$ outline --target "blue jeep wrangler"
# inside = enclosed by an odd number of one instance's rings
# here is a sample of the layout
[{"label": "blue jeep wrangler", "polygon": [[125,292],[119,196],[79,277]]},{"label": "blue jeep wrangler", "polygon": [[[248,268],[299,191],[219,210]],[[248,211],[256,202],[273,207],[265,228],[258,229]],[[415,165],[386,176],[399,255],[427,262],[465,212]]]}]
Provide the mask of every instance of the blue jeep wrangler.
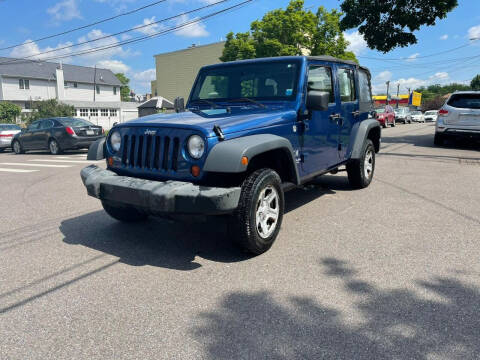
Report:
[{"label": "blue jeep wrangler", "polygon": [[271,247],[279,232],[284,210],[284,192],[302,185],[323,174],[336,171],[345,165],[351,187],[366,188],[372,180],[375,166],[375,153],[379,152],[381,132],[377,119],[367,119],[372,106],[369,70],[355,63],[328,57],[281,57],[232,62],[206,66],[200,70],[185,108],[182,99],[176,99],[176,113],[152,115],[117,125],[111,129],[106,140],[100,140],[90,147],[88,158],[92,160],[107,159],[107,170],[91,164],[80,172],[89,195],[100,199],[106,212],[117,220],[128,222],[144,220],[150,215],[161,216],[178,214],[215,215],[230,214],[230,229],[233,237],[247,250],[256,254],[263,253]]}]

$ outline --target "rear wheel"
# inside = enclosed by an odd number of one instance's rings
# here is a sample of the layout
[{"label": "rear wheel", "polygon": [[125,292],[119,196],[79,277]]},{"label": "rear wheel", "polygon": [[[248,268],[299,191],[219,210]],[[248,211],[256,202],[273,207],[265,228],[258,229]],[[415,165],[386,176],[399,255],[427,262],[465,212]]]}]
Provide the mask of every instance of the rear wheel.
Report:
[{"label": "rear wheel", "polygon": [[230,225],[231,234],[240,246],[248,252],[258,255],[267,251],[273,244],[279,232],[283,217],[284,207],[284,194],[281,185],[281,180],[278,174],[274,171],[270,169],[260,169],[249,175],[243,183],[238,208],[231,218]]},{"label": "rear wheel", "polygon": [[58,143],[55,139],[51,139],[49,142],[49,149],[52,155],[57,155],[62,153],[62,149],[60,147]]},{"label": "rear wheel", "polygon": [[148,218],[148,215],[132,207],[109,203],[102,201],[102,205],[104,209],[107,213],[109,215],[113,218],[119,221],[124,222],[137,222],[142,221]]},{"label": "rear wheel", "polygon": [[372,181],[375,167],[375,151],[373,143],[370,139],[366,139],[362,151],[362,155],[360,159],[355,159],[349,162],[346,167],[349,181],[350,185],[356,189],[367,188]]},{"label": "rear wheel", "polygon": [[20,143],[18,140],[15,140],[12,145],[13,151],[17,154],[23,154],[25,152]]}]

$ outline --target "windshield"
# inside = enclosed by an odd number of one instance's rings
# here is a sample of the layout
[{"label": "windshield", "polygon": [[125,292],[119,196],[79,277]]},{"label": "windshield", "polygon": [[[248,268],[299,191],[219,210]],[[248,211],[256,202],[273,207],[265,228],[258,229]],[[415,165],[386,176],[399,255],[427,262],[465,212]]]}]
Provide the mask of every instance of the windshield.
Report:
[{"label": "windshield", "polygon": [[405,112],[405,109],[395,109],[394,112],[397,113],[401,113]]},{"label": "windshield", "polygon": [[258,100],[293,100],[297,92],[297,82],[300,63],[292,61],[240,64],[202,69],[191,95],[190,102],[205,100],[210,100],[225,101],[246,98]]},{"label": "windshield", "polygon": [[67,119],[63,119],[59,120],[60,123],[65,126],[76,127],[91,126],[95,125],[94,124],[90,122],[83,119],[75,118],[71,118]]},{"label": "windshield", "polygon": [[412,115],[422,115],[422,112],[420,111],[416,111],[412,112]]},{"label": "windshield", "polygon": [[384,113],[385,111],[385,109],[376,109],[375,111],[378,113]]},{"label": "windshield", "polygon": [[0,124],[0,131],[6,131],[21,130],[21,129],[18,125],[4,124]]}]

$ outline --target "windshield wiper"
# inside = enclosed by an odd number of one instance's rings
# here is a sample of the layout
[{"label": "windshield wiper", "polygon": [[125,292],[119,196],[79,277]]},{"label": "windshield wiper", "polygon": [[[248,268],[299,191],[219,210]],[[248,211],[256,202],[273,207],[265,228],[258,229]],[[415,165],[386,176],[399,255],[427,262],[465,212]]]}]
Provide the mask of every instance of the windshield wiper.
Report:
[{"label": "windshield wiper", "polygon": [[261,107],[264,108],[268,107],[266,105],[259,102],[255,100],[245,97],[241,98],[235,99],[230,99],[227,101],[236,102],[243,102],[247,101],[257,105]]},{"label": "windshield wiper", "polygon": [[215,102],[204,99],[196,99],[192,101],[193,103],[202,102],[210,105],[214,108],[219,108],[221,107],[217,104]]}]

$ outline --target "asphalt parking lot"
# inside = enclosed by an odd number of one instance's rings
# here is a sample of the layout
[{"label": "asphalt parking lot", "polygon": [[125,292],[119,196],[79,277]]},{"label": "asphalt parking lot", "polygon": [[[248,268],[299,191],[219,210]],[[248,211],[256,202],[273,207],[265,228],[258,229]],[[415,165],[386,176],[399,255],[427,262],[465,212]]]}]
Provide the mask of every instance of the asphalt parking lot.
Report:
[{"label": "asphalt parking lot", "polygon": [[433,124],[411,124],[383,130],[382,149],[377,157],[375,176],[371,186],[365,190],[351,191],[344,173],[322,177],[311,186],[287,193],[287,211],[279,237],[270,251],[258,257],[246,257],[230,243],[222,220],[210,219],[204,223],[182,223],[154,219],[142,224],[127,225],[115,222],[104,213],[99,202],[87,196],[78,173],[87,163],[84,152],[73,152],[57,157],[44,153],[17,155],[8,152],[0,154],[0,359],[199,359],[480,359],[480,150],[473,146],[433,147]]}]

